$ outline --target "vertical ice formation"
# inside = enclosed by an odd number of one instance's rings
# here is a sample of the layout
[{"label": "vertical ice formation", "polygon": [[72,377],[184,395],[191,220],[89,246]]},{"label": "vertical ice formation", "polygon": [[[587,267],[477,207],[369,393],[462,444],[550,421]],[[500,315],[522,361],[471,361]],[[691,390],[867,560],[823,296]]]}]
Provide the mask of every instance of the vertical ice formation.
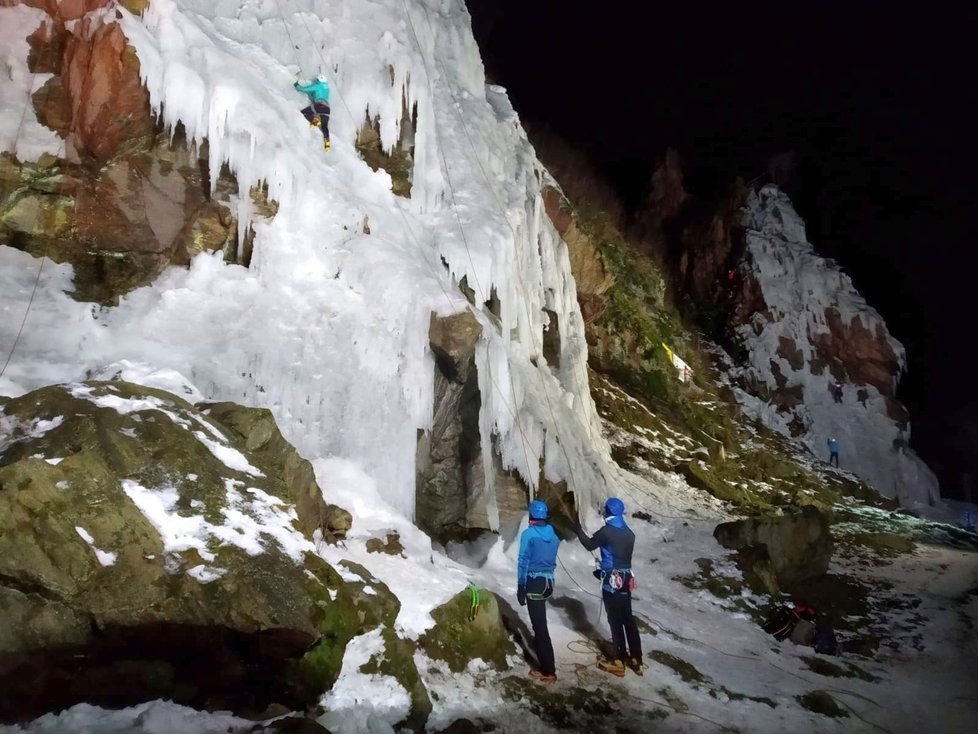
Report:
[{"label": "vertical ice formation", "polygon": [[[72,312],[76,338],[26,342],[8,373],[7,393],[32,388],[32,368],[41,361],[63,365],[61,379],[75,379],[85,370],[129,358],[187,374],[207,397],[271,407],[285,434],[309,458],[337,456],[362,464],[387,500],[410,518],[414,507],[416,434],[432,421],[433,359],[428,349],[429,316],[471,308],[485,328],[477,353],[484,452],[499,451],[505,468],[517,470],[534,489],[542,466],[551,481],[568,480],[585,505],[602,480],[607,451],[589,393],[584,332],[566,246],[551,227],[539,193],[543,172],[503,90],[487,85],[463,0],[375,0],[263,0],[247,3],[206,0],[154,0],[140,18],[120,11],[121,26],[135,48],[153,108],[169,128],[182,125],[195,145],[207,141],[212,182],[224,163],[236,174],[241,194],[234,203],[242,227],[255,226],[255,252],[250,269],[224,264],[217,255],[199,255],[188,271],[171,270],[150,287],[133,292],[114,310],[91,313],[42,291],[39,303]],[[352,145],[364,120],[379,117],[381,144],[388,151],[398,144],[404,109],[417,116],[411,198],[393,196],[389,174],[369,170]],[[291,88],[296,77],[325,73],[333,87],[331,129],[334,149],[327,155],[299,113],[306,100]],[[261,186],[280,204],[276,217],[253,220],[250,191]],[[559,331],[559,362],[548,366],[543,354],[543,333],[548,324]],[[470,308],[457,284],[464,279],[475,294]],[[485,460],[488,487],[494,462]]]},{"label": "vertical ice formation", "polygon": [[[768,397],[764,401],[739,393],[746,408],[776,430],[797,436],[817,455],[827,459],[827,438],[834,437],[841,443],[841,465],[872,484],[882,495],[898,498],[904,505],[934,502],[939,495],[936,476],[905,444],[910,430],[905,411],[895,398],[897,382],[905,366],[905,349],[889,332],[882,317],[858,294],[849,277],[832,261],[818,256],[807,239],[804,224],[786,195],[771,184],[749,198],[744,214],[746,246],[744,265],[759,286],[764,306],[737,330],[747,353],[746,377]],[[836,377],[843,382],[842,403],[836,403],[830,388]]]}]

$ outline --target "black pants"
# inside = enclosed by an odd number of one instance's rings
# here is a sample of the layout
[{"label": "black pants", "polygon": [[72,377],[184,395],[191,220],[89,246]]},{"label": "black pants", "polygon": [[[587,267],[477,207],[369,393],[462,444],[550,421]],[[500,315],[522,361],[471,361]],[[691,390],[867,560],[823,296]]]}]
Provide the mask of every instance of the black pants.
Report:
[{"label": "black pants", "polygon": [[325,140],[329,140],[328,124],[331,110],[328,104],[317,102],[312,105],[305,107],[302,111],[302,113],[308,121],[312,122],[317,116],[320,120],[320,128]]},{"label": "black pants", "polygon": [[531,595],[549,598],[553,591],[553,582],[548,579],[540,578],[529,578],[526,585],[527,597],[527,606],[534,635],[534,648],[540,667],[541,672],[547,675],[553,675],[555,671],[555,664],[553,648],[549,633],[546,615],[546,599],[533,599]]},{"label": "black pants", "polygon": [[839,467],[839,454],[836,452],[831,452],[830,455],[830,461],[829,459],[830,464],[834,463],[837,468]]},{"label": "black pants", "polygon": [[615,656],[624,662],[628,660],[628,652],[633,658],[642,659],[641,641],[636,623],[632,613],[630,592],[621,592],[612,594],[605,591],[602,595],[610,627]]}]

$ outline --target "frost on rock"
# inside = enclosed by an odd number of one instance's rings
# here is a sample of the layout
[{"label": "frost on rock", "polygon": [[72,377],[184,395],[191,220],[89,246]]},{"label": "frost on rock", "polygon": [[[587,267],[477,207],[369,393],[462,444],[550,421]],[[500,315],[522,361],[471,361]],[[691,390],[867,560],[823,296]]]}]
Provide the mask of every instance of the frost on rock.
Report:
[{"label": "frost on rock", "polygon": [[[478,359],[486,491],[493,492],[493,450],[535,490],[542,471],[553,482],[565,480],[588,506],[593,488],[602,486],[609,455],[588,390],[585,335],[567,250],[545,214],[539,188],[546,177],[503,90],[487,85],[463,1],[435,4],[398,0],[363,3],[311,0],[293,4],[154,0],[139,18],[119,9],[119,23],[135,49],[154,111],[169,129],[182,125],[190,142],[207,145],[212,182],[225,163],[239,181],[238,222],[255,230],[255,251],[249,268],[226,264],[219,255],[199,254],[187,270],[171,269],[150,286],[129,293],[116,308],[98,311],[69,299],[71,268],[46,266],[32,309],[30,324],[0,388],[14,395],[50,382],[78,380],[110,364],[123,374],[185,375],[209,399],[270,407],[286,438],[307,458],[339,457],[365,467],[392,508],[413,519],[417,435],[432,425],[434,360],[428,346],[429,317],[472,309],[484,328]],[[411,199],[394,196],[387,173],[373,171],[359,158],[353,142],[365,119],[379,117],[381,144],[387,151],[397,144],[405,108],[415,116]],[[318,135],[297,112],[306,102],[291,83],[322,72],[332,84],[331,152],[324,154]],[[38,265],[29,257],[0,247],[0,256],[18,267],[0,271],[0,310],[21,315]],[[250,190],[260,187],[280,205],[273,219],[252,220]],[[555,315],[559,358],[549,365],[543,354],[543,329],[553,326],[548,313]]]},{"label": "frost on rock", "polygon": [[[903,346],[890,334],[882,317],[857,292],[850,278],[834,262],[818,256],[806,238],[805,226],[786,195],[771,184],[749,198],[744,213],[746,248],[743,264],[759,287],[765,306],[736,330],[747,359],[740,376],[752,391],[736,390],[746,411],[781,433],[799,438],[815,455],[828,460],[827,439],[832,436],[840,442],[840,466],[866,480],[882,495],[899,499],[902,505],[933,504],[940,495],[935,474],[907,447],[911,430],[905,412],[895,398],[897,380],[907,364]],[[830,387],[837,378],[844,384],[842,402],[836,402]]]},{"label": "frost on rock", "polygon": [[0,7],[0,152],[11,152],[20,162],[34,162],[44,154],[59,156],[64,154],[64,143],[55,132],[40,123],[36,116],[32,96],[51,78],[52,74],[31,72],[27,62],[29,47],[27,39],[47,16],[42,10],[17,3],[12,7]]}]

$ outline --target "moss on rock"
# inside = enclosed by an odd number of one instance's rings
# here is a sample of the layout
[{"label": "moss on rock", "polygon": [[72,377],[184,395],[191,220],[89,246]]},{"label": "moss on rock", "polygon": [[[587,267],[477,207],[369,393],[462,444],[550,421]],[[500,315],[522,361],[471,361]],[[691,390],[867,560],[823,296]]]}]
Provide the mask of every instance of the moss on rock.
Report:
[{"label": "moss on rock", "polygon": [[504,624],[495,594],[483,589],[478,590],[479,602],[473,613],[472,593],[467,588],[441,606],[431,612],[436,624],[420,638],[419,644],[430,657],[445,661],[453,672],[462,672],[471,660],[481,659],[499,669],[508,669],[507,656],[515,653],[515,646]]}]

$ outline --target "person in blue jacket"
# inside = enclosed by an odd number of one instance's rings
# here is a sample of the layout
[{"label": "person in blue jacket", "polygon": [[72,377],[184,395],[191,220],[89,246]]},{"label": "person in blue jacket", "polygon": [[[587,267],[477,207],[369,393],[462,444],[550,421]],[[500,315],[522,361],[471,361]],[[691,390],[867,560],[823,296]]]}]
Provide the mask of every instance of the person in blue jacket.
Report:
[{"label": "person in blue jacket", "polygon": [[546,602],[554,591],[554,575],[559,539],[548,521],[548,506],[542,500],[534,500],[529,507],[529,524],[520,537],[517,571],[517,598],[520,606],[527,606],[534,634],[534,649],[540,666],[538,670],[531,670],[531,675],[543,683],[552,683],[556,681],[554,652],[548,629],[546,614]]},{"label": "person in blue jacket", "polygon": [[833,463],[838,469],[839,465],[839,443],[834,437],[830,437],[827,441],[830,456],[829,457],[829,464]]},{"label": "person in blue jacket", "polygon": [[600,548],[600,567],[594,571],[594,576],[602,581],[602,597],[611,631],[614,654],[614,658],[599,660],[598,667],[602,670],[621,677],[625,676],[626,664],[638,675],[643,675],[644,668],[641,645],[641,641],[631,605],[634,577],[631,567],[635,536],[624,520],[625,505],[619,498],[612,497],[605,502],[602,513],[606,524],[592,536],[588,536],[579,524],[574,527],[579,540],[588,551]]},{"label": "person in blue jacket", "polygon": [[303,109],[302,113],[312,126],[320,127],[323,137],[325,151],[330,149],[330,141],[328,127],[330,112],[329,100],[330,88],[326,77],[320,73],[311,83],[305,84],[298,81],[293,85],[296,90],[307,95],[311,104]]}]

